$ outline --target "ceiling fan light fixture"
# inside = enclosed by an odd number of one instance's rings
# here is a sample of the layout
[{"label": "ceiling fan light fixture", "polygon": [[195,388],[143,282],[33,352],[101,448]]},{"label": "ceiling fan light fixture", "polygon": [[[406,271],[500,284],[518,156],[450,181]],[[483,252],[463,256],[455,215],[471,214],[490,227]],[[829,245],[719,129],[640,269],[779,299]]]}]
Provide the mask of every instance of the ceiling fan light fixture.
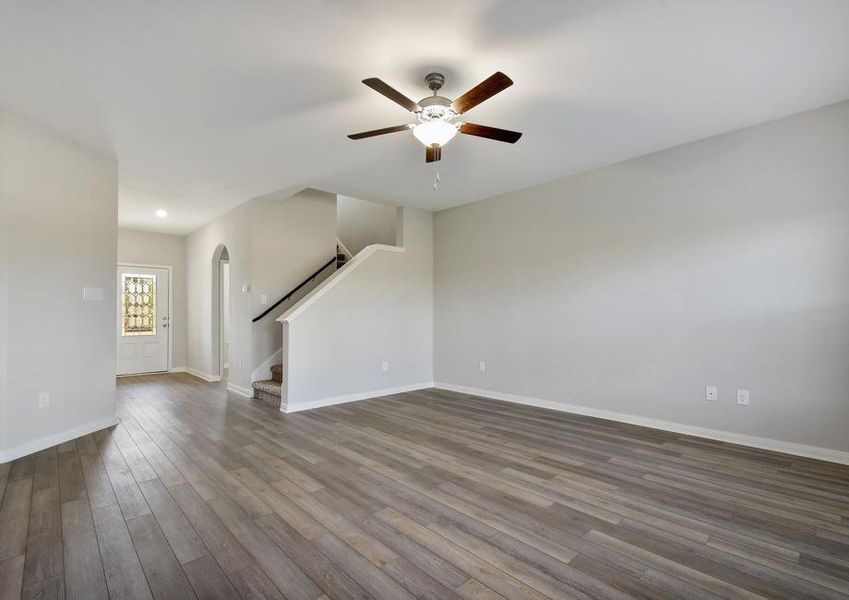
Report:
[{"label": "ceiling fan light fixture", "polygon": [[423,144],[427,147],[441,147],[451,140],[458,133],[458,125],[442,120],[432,120],[418,123],[413,129],[413,135]]},{"label": "ceiling fan light fixture", "polygon": [[518,132],[460,121],[461,115],[512,85],[513,81],[502,72],[497,72],[458,98],[453,101],[438,94],[445,81],[444,75],[435,72],[427,75],[425,81],[432,95],[415,102],[376,77],[367,78],[361,82],[415,115],[418,124],[399,125],[347,135],[351,140],[359,140],[412,129],[414,136],[426,147],[425,158],[426,163],[434,163],[441,160],[441,148],[459,133],[513,144],[523,136]]}]

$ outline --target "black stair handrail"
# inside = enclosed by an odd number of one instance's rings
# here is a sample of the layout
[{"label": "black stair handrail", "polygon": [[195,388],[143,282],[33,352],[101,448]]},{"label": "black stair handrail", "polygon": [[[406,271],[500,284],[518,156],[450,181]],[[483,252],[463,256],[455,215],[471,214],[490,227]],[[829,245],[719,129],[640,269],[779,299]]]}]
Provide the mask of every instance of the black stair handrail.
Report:
[{"label": "black stair handrail", "polygon": [[276,302],[258,316],[252,319],[253,323],[257,322],[266,316],[281,304],[290,298],[301,289],[313,280],[323,271],[328,267],[337,261],[338,257],[335,255],[316,271],[308,277],[297,286]]}]

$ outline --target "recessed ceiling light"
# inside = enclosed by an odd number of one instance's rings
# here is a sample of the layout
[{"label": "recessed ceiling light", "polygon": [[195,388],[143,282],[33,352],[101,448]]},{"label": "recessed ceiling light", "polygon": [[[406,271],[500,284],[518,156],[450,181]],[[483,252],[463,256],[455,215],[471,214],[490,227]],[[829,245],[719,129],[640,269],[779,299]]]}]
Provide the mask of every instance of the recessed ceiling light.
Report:
[{"label": "recessed ceiling light", "polygon": [[155,211],[155,215],[160,218],[164,218],[168,216],[168,212],[164,209],[159,209]]}]

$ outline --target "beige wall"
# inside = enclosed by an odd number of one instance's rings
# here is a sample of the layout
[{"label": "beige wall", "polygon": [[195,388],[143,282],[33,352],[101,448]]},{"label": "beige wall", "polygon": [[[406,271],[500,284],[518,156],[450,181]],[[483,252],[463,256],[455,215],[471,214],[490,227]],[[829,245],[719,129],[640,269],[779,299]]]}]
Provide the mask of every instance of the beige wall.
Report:
[{"label": "beige wall", "polygon": [[[0,427],[3,445],[0,449],[0,462],[38,450],[115,423],[116,315],[116,271],[118,172],[116,161],[14,116],[0,112],[0,333],[0,391]],[[101,300],[83,300],[83,287],[101,289]],[[50,392],[50,407],[39,409],[39,392]]]},{"label": "beige wall", "polygon": [[171,267],[171,311],[170,320],[171,346],[170,367],[179,369],[186,366],[186,324],[187,314],[185,252],[185,236],[179,236],[122,229],[118,231],[118,262]]},{"label": "beige wall", "polygon": [[[336,195],[309,189],[287,197],[274,194],[252,200],[250,204],[251,219],[252,275],[251,314],[256,317],[336,255]],[[312,287],[307,285],[292,301],[287,301],[252,326],[252,368],[258,368],[275,356],[270,362],[280,362],[275,357],[282,346],[281,329],[276,319]],[[335,267],[331,266],[317,278],[317,282],[334,272]],[[256,374],[255,379],[271,377],[263,371]],[[267,298],[267,305],[259,303],[263,293]]]},{"label": "beige wall", "polygon": [[354,255],[367,246],[373,244],[381,244],[392,245],[396,244],[396,213],[398,209],[395,207],[346,196],[341,195],[337,196],[337,211],[338,237],[348,250]]},{"label": "beige wall", "polygon": [[[435,377],[436,381],[524,397],[837,450],[849,449],[849,137],[849,102],[694,143],[435,215]],[[737,406],[734,398],[737,387],[751,390],[751,406]],[[720,402],[705,402],[705,384],[719,386]]]},{"label": "beige wall", "polygon": [[[203,376],[218,376],[218,362],[212,345],[215,332],[214,315],[218,314],[217,300],[213,296],[214,281],[212,259],[217,247],[225,245],[230,255],[230,383],[249,391],[254,371],[274,355],[281,345],[280,327],[275,320],[290,304],[284,304],[255,325],[251,320],[335,254],[335,195],[308,189],[293,195],[271,195],[250,200],[186,237],[187,296],[188,300],[187,331],[187,369]],[[260,305],[260,294],[267,294],[268,305]],[[248,293],[240,291],[243,285],[248,285]]]},{"label": "beige wall", "polygon": [[220,375],[215,334],[220,324],[216,278],[220,268],[212,263],[216,250],[223,245],[228,249],[230,270],[230,383],[249,389],[251,381],[251,335],[250,326],[251,304],[250,293],[241,292],[242,283],[250,285],[251,277],[250,203],[245,203],[221,216],[186,238],[187,334],[186,369],[203,377],[216,377]]}]

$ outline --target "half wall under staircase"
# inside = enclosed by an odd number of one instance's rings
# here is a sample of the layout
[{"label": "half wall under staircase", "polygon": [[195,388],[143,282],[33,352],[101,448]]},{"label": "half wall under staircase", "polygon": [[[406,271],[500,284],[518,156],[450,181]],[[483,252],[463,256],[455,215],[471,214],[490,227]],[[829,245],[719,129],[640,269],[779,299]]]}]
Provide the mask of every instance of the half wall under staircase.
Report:
[{"label": "half wall under staircase", "polygon": [[[351,256],[341,243],[337,243],[335,256],[331,258],[303,281],[282,297],[262,313],[253,319],[254,323],[260,321],[282,304],[294,298],[296,294],[325,273],[334,264],[337,271],[347,264]],[[275,364],[270,367],[271,373],[271,379],[252,381],[253,397],[269,405],[279,409],[281,405],[283,373],[283,364]]]}]

